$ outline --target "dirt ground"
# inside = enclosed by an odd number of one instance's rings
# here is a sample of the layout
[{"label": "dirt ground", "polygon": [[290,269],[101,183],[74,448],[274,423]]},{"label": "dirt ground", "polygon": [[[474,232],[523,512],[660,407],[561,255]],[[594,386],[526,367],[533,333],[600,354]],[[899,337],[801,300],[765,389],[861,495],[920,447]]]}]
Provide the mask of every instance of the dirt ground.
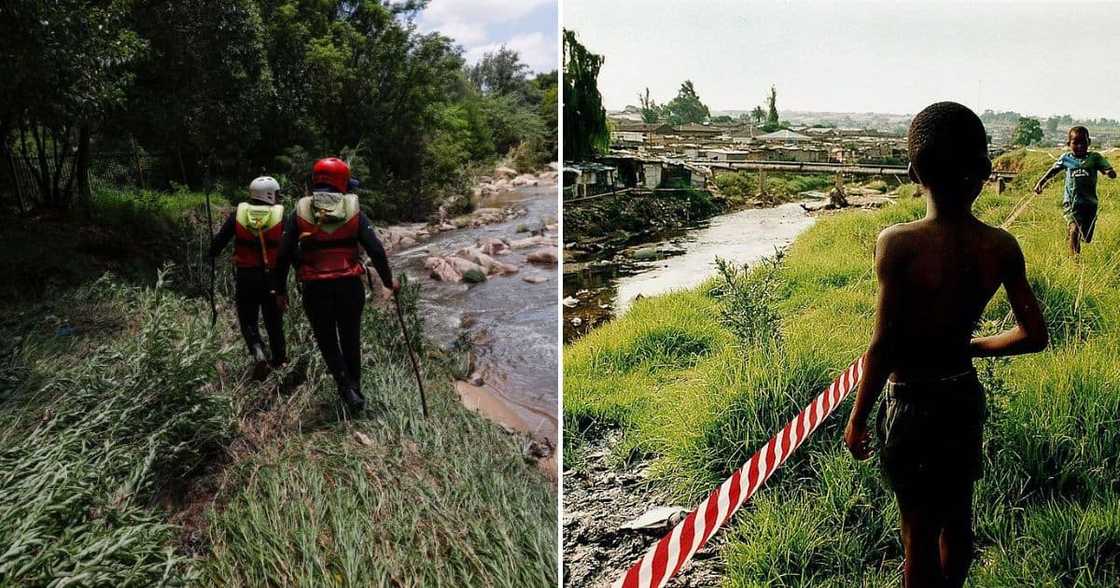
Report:
[{"label": "dirt ground", "polygon": [[[695,505],[671,505],[649,485],[648,478],[649,462],[638,462],[624,472],[617,472],[609,464],[609,448],[622,434],[612,431],[587,447],[586,461],[579,469],[564,470],[563,559],[564,584],[568,587],[596,587],[609,586],[665,534],[672,528],[667,524],[656,529],[636,530],[624,528],[624,524],[642,515],[655,506],[680,506],[682,510],[691,510]],[[721,533],[717,533],[672,580],[669,585],[677,587],[706,587],[718,585],[723,574],[724,566],[719,554],[723,541]]]}]

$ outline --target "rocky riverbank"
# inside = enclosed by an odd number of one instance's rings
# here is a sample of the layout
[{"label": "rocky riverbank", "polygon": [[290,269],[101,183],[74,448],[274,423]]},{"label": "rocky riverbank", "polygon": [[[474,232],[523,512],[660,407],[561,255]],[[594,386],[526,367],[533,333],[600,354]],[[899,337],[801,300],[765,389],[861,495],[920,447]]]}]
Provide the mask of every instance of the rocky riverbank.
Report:
[{"label": "rocky riverbank", "polygon": [[470,360],[454,387],[464,405],[498,424],[520,440],[525,459],[536,463],[555,482],[559,475],[553,455],[557,440],[556,390],[555,307],[558,267],[555,174],[551,169],[535,174],[518,174],[498,168],[492,177],[483,178],[471,200],[479,207],[470,213],[454,217],[442,214],[431,222],[391,226],[380,231],[385,247],[390,251],[394,269],[421,283],[422,308],[429,322],[427,336],[445,348],[470,348]]},{"label": "rocky riverbank", "polygon": [[[565,586],[606,586],[622,574],[658,540],[688,513],[684,506],[666,506],[664,498],[653,489],[648,480],[649,461],[634,462],[624,471],[619,471],[610,465],[609,448],[619,442],[620,431],[611,431],[586,445],[582,466],[564,471],[563,558]],[[705,587],[718,584],[723,574],[724,564],[717,554],[725,540],[723,534],[716,534],[674,578],[674,586]]]}]

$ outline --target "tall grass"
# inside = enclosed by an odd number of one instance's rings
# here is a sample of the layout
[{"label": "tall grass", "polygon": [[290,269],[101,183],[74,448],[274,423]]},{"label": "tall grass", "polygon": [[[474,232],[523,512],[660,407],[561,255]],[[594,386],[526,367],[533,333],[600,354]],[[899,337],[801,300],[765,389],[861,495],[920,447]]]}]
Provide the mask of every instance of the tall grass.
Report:
[{"label": "tall grass", "polygon": [[218,328],[210,329],[207,304],[169,287],[170,276],[163,274],[153,286],[132,286],[112,277],[0,314],[0,359],[4,368],[0,398],[0,585],[199,585],[270,586],[433,585],[548,586],[556,585],[556,497],[552,483],[523,457],[520,440],[464,408],[449,383],[461,360],[425,345],[417,309],[418,287],[406,284],[403,300],[412,344],[419,346],[431,416],[423,419],[403,336],[392,308],[369,303],[363,318],[363,391],[374,407],[365,417],[342,420],[335,388],[313,343],[296,290],[286,321],[292,365],[259,385],[248,378],[248,360],[228,301],[221,300]]},{"label": "tall grass", "polygon": [[[794,242],[776,271],[777,283],[764,289],[750,283],[773,271],[763,264],[746,275],[718,275],[703,286],[637,302],[628,313],[589,334],[564,351],[566,465],[579,468],[581,448],[596,426],[619,426],[625,434],[613,454],[620,465],[636,450],[655,457],[652,481],[679,502],[694,503],[744,461],[864,349],[871,332],[876,288],[871,263],[875,235],[888,225],[922,217],[924,201],[904,198],[876,212],[858,211],[823,219]],[[1077,261],[1066,254],[1065,222],[1060,213],[1060,181],[1032,200],[1009,230],[1019,239],[1027,259],[1028,274],[1051,328],[1052,346],[1043,353],[1011,359],[976,361],[989,392],[991,414],[985,444],[986,475],[976,490],[976,518],[981,553],[972,571],[976,585],[1113,585],[1120,572],[1120,433],[1120,272],[1120,227],[1120,184],[1103,179],[1099,185],[1102,207],[1095,240]],[[857,463],[848,457],[839,435],[850,404],[845,403],[730,523],[725,583],[734,586],[898,585],[901,556],[894,499],[881,485],[875,463]],[[1025,197],[1052,160],[1043,153],[1013,153],[1010,161],[1021,173],[1002,196],[986,190],[973,209],[985,221],[998,225]],[[652,361],[632,355],[636,342],[668,329],[708,342],[703,354]],[[751,317],[734,318],[737,313],[765,313],[776,312],[780,346],[746,336],[738,324],[753,325]],[[986,311],[980,329],[991,333],[1007,326],[1009,306],[1001,292]],[[759,311],[720,294],[753,289],[769,300]]]},{"label": "tall grass", "polygon": [[27,379],[38,386],[18,388],[3,404],[0,436],[0,577],[18,585],[149,585],[190,580],[188,560],[168,547],[175,530],[149,507],[163,486],[174,484],[219,453],[231,430],[229,399],[207,393],[206,386],[220,352],[202,321],[182,318],[197,316],[183,300],[168,295],[160,288],[144,290],[115,285],[111,280],[101,280],[74,293],[69,303],[100,303],[98,312],[120,316],[127,332],[114,345],[95,350],[76,361],[67,361],[72,352],[48,358],[35,355],[33,345],[22,348],[28,371],[46,371],[40,377]]}]

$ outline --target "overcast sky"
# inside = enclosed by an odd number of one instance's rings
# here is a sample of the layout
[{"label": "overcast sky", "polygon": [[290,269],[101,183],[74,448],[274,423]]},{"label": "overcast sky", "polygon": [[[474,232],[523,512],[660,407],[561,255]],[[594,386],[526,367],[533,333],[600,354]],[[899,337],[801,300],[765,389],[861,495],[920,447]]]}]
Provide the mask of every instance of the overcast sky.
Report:
[{"label": "overcast sky", "polygon": [[556,0],[520,0],[513,2],[502,0],[432,0],[417,20],[419,28],[425,32],[436,30],[453,39],[465,49],[464,56],[469,64],[476,63],[485,53],[495,51],[503,45],[518,51],[522,60],[535,72],[541,73],[557,69],[558,57],[558,8]]},{"label": "overcast sky", "polygon": [[761,103],[771,84],[777,86],[779,110],[915,113],[936,100],[956,100],[980,112],[987,108],[1039,115],[1070,113],[1075,116],[1120,118],[1120,3],[1051,2],[973,2],[918,0],[895,2],[837,2],[821,1],[767,2],[668,0],[563,0],[563,26],[576,32],[587,49],[607,57],[598,80],[608,110],[637,103],[637,94],[647,86],[660,104],[674,97],[682,81],[691,78],[701,99],[714,110],[749,109]]}]

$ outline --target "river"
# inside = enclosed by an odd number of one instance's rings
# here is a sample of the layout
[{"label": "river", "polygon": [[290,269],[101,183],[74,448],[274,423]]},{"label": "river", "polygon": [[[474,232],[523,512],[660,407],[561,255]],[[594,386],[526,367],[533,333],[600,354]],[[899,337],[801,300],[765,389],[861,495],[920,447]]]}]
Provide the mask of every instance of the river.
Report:
[{"label": "river", "polygon": [[[525,255],[533,250],[513,251],[496,259],[519,266],[519,272],[510,276],[493,276],[481,284],[450,283],[433,280],[422,264],[429,254],[450,254],[461,248],[473,246],[480,237],[515,239],[527,237],[528,233],[516,234],[517,227],[524,225],[535,228],[542,223],[555,223],[557,218],[557,191],[554,183],[486,197],[479,207],[519,207],[527,212],[509,221],[441,233],[415,247],[393,254],[395,268],[405,270],[410,279],[421,282],[421,306],[427,336],[442,346],[451,346],[466,330],[472,342],[476,367],[483,375],[488,388],[493,389],[503,402],[525,421],[533,435],[557,441],[558,372],[557,327],[557,268],[526,263]],[[521,277],[536,275],[546,280],[536,284],[527,283]]]},{"label": "river", "polygon": [[640,261],[625,253],[574,264],[565,264],[564,299],[578,301],[575,306],[565,308],[564,339],[570,342],[613,316],[621,315],[638,296],[654,296],[672,290],[697,286],[714,273],[714,258],[719,257],[741,265],[753,263],[789,245],[795,237],[813,224],[814,219],[796,202],[769,208],[746,209],[714,217],[688,227],[663,232],[641,247],[647,251],[656,247],[655,259]]}]

